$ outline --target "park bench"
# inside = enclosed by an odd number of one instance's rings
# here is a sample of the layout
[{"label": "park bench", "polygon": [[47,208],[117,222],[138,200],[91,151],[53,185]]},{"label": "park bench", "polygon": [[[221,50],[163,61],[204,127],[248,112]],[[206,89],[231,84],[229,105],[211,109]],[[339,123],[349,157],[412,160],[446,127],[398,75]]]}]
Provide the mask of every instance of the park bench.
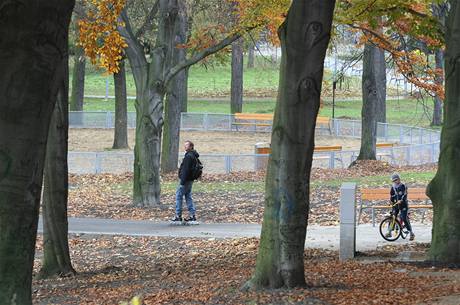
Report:
[{"label": "park bench", "polygon": [[[359,224],[363,208],[371,208],[372,221],[372,225],[375,226],[375,209],[390,209],[390,204],[382,205],[369,205],[363,206],[363,201],[385,200],[389,203],[390,193],[390,188],[362,188],[361,191],[361,199],[359,209],[357,222],[359,226]],[[425,193],[425,188],[408,188],[408,200],[413,201],[424,201],[426,204],[409,204],[409,209],[423,209],[422,220],[422,224],[425,217],[426,209],[432,209],[432,205],[428,203],[430,200]]]},{"label": "park bench", "polygon": [[254,126],[254,131],[258,130],[257,129],[257,126],[267,127],[272,125],[273,118],[273,114],[264,114],[244,113],[235,113],[234,116],[234,121],[232,122],[232,126],[235,126],[238,131],[238,126]]},{"label": "park bench", "polygon": [[[376,152],[376,157],[380,159],[378,160],[382,160],[382,157],[389,157],[393,162],[394,160],[394,154],[393,147],[396,145],[393,143],[376,143],[376,148],[379,149],[388,149],[386,150],[381,150]],[[351,157],[351,162],[355,161],[358,156],[353,153]]]},{"label": "park bench", "polygon": [[[273,117],[273,113],[266,114],[244,113],[234,113],[234,121],[232,122],[232,126],[235,126],[237,131],[239,126],[253,126],[255,132],[258,126],[263,127],[267,127],[272,125]],[[317,116],[316,126],[320,128],[327,128],[330,134],[331,132],[330,121],[330,117],[323,117]]]},{"label": "park bench", "polygon": [[[335,154],[335,152],[341,152],[342,150],[342,146],[340,145],[332,145],[330,146],[315,146],[314,151],[316,153],[323,153],[325,154],[314,155],[313,158],[315,160],[329,160],[330,164],[330,165],[333,169],[333,163],[330,162],[334,162],[336,160],[340,161],[343,168],[343,164],[342,155],[340,154]],[[270,154],[271,152],[271,148],[269,147],[265,147],[261,148],[258,148],[257,153],[258,154]]]},{"label": "park bench", "polygon": [[388,150],[381,151],[377,151],[376,155],[377,159],[378,157],[381,161],[382,157],[390,157],[393,162],[394,160],[394,153],[392,148],[394,147],[394,143],[377,143],[376,146],[377,149],[381,148],[388,149]]},{"label": "park bench", "polygon": [[332,145],[330,146],[315,146],[314,151],[316,153],[327,153],[329,154],[324,154],[314,155],[312,159],[317,160],[328,159],[330,163],[329,167],[334,169],[334,165],[333,162],[336,160],[340,161],[343,169],[343,163],[342,154],[335,154],[335,152],[341,152],[342,150],[342,146],[340,145]]}]

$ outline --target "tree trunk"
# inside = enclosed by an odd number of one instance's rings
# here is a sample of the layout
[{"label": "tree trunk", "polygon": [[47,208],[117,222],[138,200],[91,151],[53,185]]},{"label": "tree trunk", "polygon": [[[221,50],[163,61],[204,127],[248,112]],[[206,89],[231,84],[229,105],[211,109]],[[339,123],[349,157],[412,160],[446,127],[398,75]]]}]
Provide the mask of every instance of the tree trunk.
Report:
[{"label": "tree trunk", "polygon": [[[185,68],[174,77],[168,87],[165,103],[165,120],[163,132],[163,137],[161,163],[161,169],[162,173],[168,173],[177,171],[179,149],[179,143],[181,116],[181,110],[187,103],[187,72]],[[187,19],[185,3],[179,2],[181,5],[179,6],[180,10],[177,19],[176,17],[175,35],[170,38],[174,38],[173,65],[182,62],[186,60],[186,52],[184,48],[177,47],[177,45],[185,44],[187,39]]]},{"label": "tree trunk", "polygon": [[38,0],[25,2],[12,1],[3,3],[0,8],[0,66],[0,132],[0,304],[32,304],[31,287],[36,235],[40,197],[42,186],[46,144],[51,116],[59,86],[58,82],[64,75],[64,67],[68,45],[68,27],[74,2],[69,0]]},{"label": "tree trunk", "polygon": [[184,98],[182,99],[181,112],[186,113],[188,112],[188,84],[189,72],[189,68],[188,66],[185,70],[184,68],[184,84],[182,88]]},{"label": "tree trunk", "polygon": [[232,70],[231,81],[231,113],[238,113],[242,112],[243,100],[243,46],[243,39],[241,38],[232,43],[232,61],[231,66]]},{"label": "tree trunk", "polygon": [[73,71],[72,86],[70,102],[70,111],[83,111],[84,95],[85,70],[86,62],[85,54],[82,48],[77,46],[75,49],[76,50],[74,58],[74,66]]},{"label": "tree trunk", "polygon": [[42,278],[64,275],[75,274],[75,271],[72,266],[69,252],[68,237],[67,205],[68,201],[68,165],[67,160],[68,144],[68,74],[66,72],[61,86],[51,120],[46,151],[43,201],[42,207],[44,231],[43,235],[44,245],[44,255],[42,261],[42,267],[37,277]]},{"label": "tree trunk", "polygon": [[363,99],[362,114],[362,132],[360,153],[357,159],[360,160],[376,160],[377,120],[378,113],[382,111],[382,107],[385,103],[386,95],[386,85],[385,64],[384,51],[375,46],[368,43],[365,45],[363,59],[362,90]]},{"label": "tree trunk", "polygon": [[[441,126],[442,122],[442,104],[443,102],[441,98],[437,95],[436,95],[434,99],[434,103],[433,116],[431,125],[434,126]],[[443,55],[443,50],[439,49],[435,51],[435,57],[436,69],[444,70],[443,60],[444,54]],[[438,85],[442,86],[443,82],[443,76],[439,76],[435,78],[435,83]]]},{"label": "tree trunk", "polygon": [[459,186],[460,182],[460,126],[458,122],[460,115],[460,69],[459,65],[460,51],[460,6],[459,1],[452,0],[447,22],[445,58],[445,88],[446,96],[444,104],[444,126],[441,133],[441,151],[436,175],[427,188],[427,193],[433,203],[433,219],[432,240],[430,250],[430,259],[436,262],[460,264],[460,190]]},{"label": "tree trunk", "polygon": [[248,48],[248,57],[247,68],[250,69],[254,68],[255,66],[255,49],[254,45],[250,44],[250,46]]},{"label": "tree trunk", "polygon": [[265,207],[259,251],[254,275],[244,288],[263,288],[296,287],[305,285],[304,270],[304,248],[309,207],[309,185],[314,145],[315,123],[319,108],[323,73],[323,64],[329,40],[335,0],[293,0],[286,20],[279,30],[282,50],[279,91],[272,132],[272,152],[269,158],[265,190]]},{"label": "tree trunk", "polygon": [[[134,204],[146,207],[160,204],[160,171],[161,139],[164,120],[163,115],[163,102],[166,92],[166,88],[164,71],[173,66],[173,55],[176,19],[178,12],[178,1],[160,0],[159,9],[158,34],[151,62],[147,64],[144,58],[130,56],[130,60],[136,84],[137,93],[136,108],[137,119],[136,128],[133,197]],[[129,57],[132,51],[127,51]],[[141,62],[141,66],[135,62]]]},{"label": "tree trunk", "polygon": [[114,138],[113,149],[125,149],[129,148],[128,143],[128,133],[127,122],[128,118],[127,107],[127,101],[126,78],[126,73],[124,60],[120,60],[120,69],[118,73],[114,73],[115,99],[115,119]]}]

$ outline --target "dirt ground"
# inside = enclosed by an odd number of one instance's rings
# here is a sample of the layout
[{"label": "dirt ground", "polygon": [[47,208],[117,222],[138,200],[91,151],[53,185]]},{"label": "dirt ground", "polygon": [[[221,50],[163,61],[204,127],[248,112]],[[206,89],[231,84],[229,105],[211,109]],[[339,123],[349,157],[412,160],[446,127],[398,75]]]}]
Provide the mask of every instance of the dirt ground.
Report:
[{"label": "dirt ground", "polygon": [[[237,154],[254,153],[254,145],[259,142],[270,142],[271,133],[233,132],[215,132],[193,131],[182,131],[180,138],[180,143],[189,140],[193,141],[197,150],[202,154]],[[113,142],[113,129],[69,129],[69,151],[105,151],[111,149]],[[328,145],[342,145],[343,149],[358,149],[360,144],[360,139],[339,138],[328,136],[317,136],[315,142],[317,146]],[[129,130],[128,139],[130,148],[134,148],[134,143],[135,137],[134,130]]]}]

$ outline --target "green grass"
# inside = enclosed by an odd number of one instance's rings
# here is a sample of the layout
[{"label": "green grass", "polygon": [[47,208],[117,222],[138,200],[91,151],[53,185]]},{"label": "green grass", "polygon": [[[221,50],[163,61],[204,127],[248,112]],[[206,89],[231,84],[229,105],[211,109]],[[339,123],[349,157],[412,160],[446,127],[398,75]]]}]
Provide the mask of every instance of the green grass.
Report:
[{"label": "green grass", "polygon": [[[262,181],[258,182],[204,182],[199,181],[194,183],[193,188],[193,192],[198,193],[230,192],[264,192],[264,184]],[[122,193],[130,195],[132,194],[132,182],[123,182],[125,183],[116,184],[112,186],[112,188],[121,192]],[[161,182],[161,189],[163,194],[171,194],[175,193],[177,186],[177,182]]]},{"label": "green grass", "polygon": [[[189,77],[189,96],[216,96],[229,95],[231,73],[230,64],[225,64],[207,68],[202,65],[191,66]],[[387,101],[387,119],[389,123],[402,123],[407,125],[429,127],[432,110],[431,101],[427,101],[425,105],[414,100],[402,99]],[[279,73],[278,66],[257,57],[258,62],[255,69],[245,69],[244,76],[244,88],[254,96],[258,96],[257,92],[271,91],[276,92],[279,79]],[[190,98],[188,112],[211,113],[230,113],[229,98],[216,99],[212,98],[204,98],[196,99]],[[101,71],[98,71],[89,65],[85,81],[85,95],[105,95],[105,84],[107,79],[110,87],[109,95],[113,95],[113,77],[104,75]],[[335,117],[341,118],[360,119],[362,104],[361,100],[344,101],[339,98],[335,106]],[[272,113],[275,108],[275,98],[258,99],[252,98],[245,98],[242,112],[255,113]],[[99,99],[85,99],[84,111],[114,111],[114,100],[106,101]],[[135,96],[135,88],[132,76],[128,68],[127,79],[127,85],[128,95]],[[348,86],[354,87],[354,91],[359,92],[355,87],[360,86],[359,78],[347,78],[343,85],[345,90]],[[331,101],[326,101],[320,112],[322,116],[332,117],[332,105]],[[135,111],[133,100],[128,100],[128,111]],[[328,71],[325,76],[327,80]]]},{"label": "green grass", "polygon": [[[195,65],[190,68],[189,73],[189,94],[193,96],[204,96],[229,95],[231,75],[231,66],[228,64],[206,68],[201,65]],[[266,91],[276,91],[278,86],[279,76],[278,66],[275,64],[271,64],[258,60],[257,68],[249,69],[245,67],[243,80],[245,90],[253,92]],[[106,82],[108,82],[109,88],[109,95],[114,95],[114,90],[113,77],[110,75],[105,75],[102,71],[89,67],[85,77],[85,95],[105,95],[106,91]],[[129,96],[135,96],[135,82],[128,68],[127,75],[127,91]]]},{"label": "green grass", "polygon": [[[196,193],[234,192],[240,192],[244,193],[249,192],[264,192],[264,187],[265,185],[263,181],[251,182],[203,182],[199,181],[194,183],[193,190]],[[316,180],[311,181],[311,188],[322,187],[340,187],[343,182],[355,182],[362,187],[390,187],[389,175],[376,175],[378,176],[373,176],[349,178],[343,178],[324,181]],[[402,179],[408,186],[416,184],[426,185],[431,181],[435,174],[434,170],[425,172],[401,172]],[[132,195],[132,182],[124,182],[124,183],[112,185],[112,188],[128,195]],[[177,186],[177,182],[161,182],[162,194],[171,194],[175,193]]]},{"label": "green grass", "polygon": [[[359,177],[351,178],[344,178],[336,179],[325,181],[312,181],[311,185],[314,187],[321,185],[321,186],[338,187],[345,182],[356,182],[358,186],[369,187],[389,187],[391,183],[388,175],[378,175],[376,176]],[[409,186],[412,184],[419,184],[426,185],[432,180],[435,175],[435,171],[429,171],[425,172],[400,172],[403,182]]]},{"label": "green grass", "polygon": [[[430,121],[430,117],[431,109],[426,109],[421,103],[414,100],[391,100],[387,101],[387,122],[395,124],[402,124],[414,126],[429,127]],[[230,108],[229,101],[211,100],[193,100],[189,101],[188,112],[207,113],[230,113]],[[361,116],[362,101],[337,101],[335,107],[335,117],[340,118],[355,119],[359,120]],[[254,113],[273,113],[275,106],[275,100],[262,100],[246,99],[243,108],[243,112]],[[84,111],[114,111],[114,100],[106,101],[99,99],[85,99]],[[320,112],[321,116],[332,117],[332,102],[326,102]],[[128,100],[128,111],[135,111],[133,100]]]}]

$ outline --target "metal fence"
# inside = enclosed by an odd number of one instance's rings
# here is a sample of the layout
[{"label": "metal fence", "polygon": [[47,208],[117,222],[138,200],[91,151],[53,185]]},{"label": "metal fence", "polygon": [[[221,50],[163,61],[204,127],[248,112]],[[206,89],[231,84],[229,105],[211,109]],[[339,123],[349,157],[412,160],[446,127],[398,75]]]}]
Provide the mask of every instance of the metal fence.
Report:
[{"label": "metal fence", "polygon": [[[439,155],[440,131],[395,124],[387,124],[379,123],[377,130],[378,142],[385,142],[398,143],[394,147],[377,148],[377,158],[388,162],[394,165],[417,165],[437,162]],[[129,172],[133,171],[134,153],[104,152],[74,152],[69,152],[69,172],[74,173],[116,173]],[[226,131],[271,132],[271,126],[261,126],[249,125],[241,127],[233,124],[234,120],[232,115],[224,114],[182,113],[181,130],[218,131]],[[214,173],[227,173],[239,171],[252,171],[265,169],[268,159],[268,155],[252,154],[225,155],[219,154],[201,154],[200,159],[204,164],[207,172]],[[341,151],[318,152],[313,155],[313,167],[332,168],[344,168],[357,158],[359,150],[345,150]],[[70,112],[71,127],[95,128],[113,128],[113,112]],[[337,137],[361,138],[361,122],[356,120],[332,119],[329,128],[317,128],[317,134],[331,135]],[[135,127],[135,113],[130,113],[128,117],[128,123],[129,127]]]}]

